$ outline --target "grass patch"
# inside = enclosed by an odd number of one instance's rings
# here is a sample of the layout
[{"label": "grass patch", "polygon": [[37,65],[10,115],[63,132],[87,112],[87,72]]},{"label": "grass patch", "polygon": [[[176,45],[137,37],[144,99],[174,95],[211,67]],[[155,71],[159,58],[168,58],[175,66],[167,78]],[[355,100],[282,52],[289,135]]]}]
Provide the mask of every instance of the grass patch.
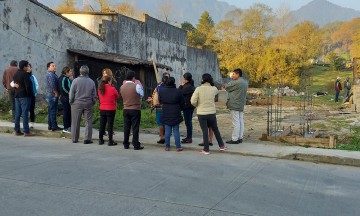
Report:
[{"label": "grass patch", "polygon": [[339,143],[336,149],[343,150],[356,151],[360,151],[360,127],[353,127],[355,128],[351,128],[351,135],[347,137],[346,136],[343,140],[339,141]]}]

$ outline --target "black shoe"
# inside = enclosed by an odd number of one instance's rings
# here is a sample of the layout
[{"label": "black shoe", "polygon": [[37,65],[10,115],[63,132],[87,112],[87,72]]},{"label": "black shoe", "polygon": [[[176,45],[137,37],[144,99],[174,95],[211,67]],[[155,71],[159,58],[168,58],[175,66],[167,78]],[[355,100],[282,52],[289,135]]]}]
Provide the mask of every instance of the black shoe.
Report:
[{"label": "black shoe", "polygon": [[160,140],[156,142],[159,144],[164,144],[165,143],[165,139],[160,139]]},{"label": "black shoe", "polygon": [[186,138],[182,140],[181,143],[186,144],[191,144],[192,143],[192,139]]},{"label": "black shoe", "polygon": [[52,130],[52,128],[48,126],[48,130]]},{"label": "black shoe", "polygon": [[129,149],[129,145],[131,144],[127,143],[123,143],[124,149]]},{"label": "black shoe", "polygon": [[117,143],[113,141],[109,141],[108,144],[108,146],[113,146],[117,145]]},{"label": "black shoe", "polygon": [[86,144],[90,144],[94,142],[91,140],[84,140],[85,141],[82,143]]},{"label": "black shoe", "polygon": [[140,147],[134,147],[134,150],[141,150],[145,148],[142,146],[138,146]]},{"label": "black shoe", "polygon": [[64,129],[60,127],[55,127],[57,128],[53,128],[50,130],[55,131],[59,131]]},{"label": "black shoe", "polygon": [[243,141],[243,139],[239,139],[238,142],[238,143],[242,143]]},{"label": "black shoe", "polygon": [[239,143],[238,139],[237,141],[230,140],[225,142],[228,144],[239,144]]},{"label": "black shoe", "polygon": [[78,141],[72,141],[72,143],[78,143]]},{"label": "black shoe", "polygon": [[15,136],[20,136],[24,135],[24,132],[23,134],[20,130],[19,132],[15,132]]},{"label": "black shoe", "polygon": [[99,140],[99,145],[103,145],[104,144],[104,140]]},{"label": "black shoe", "polygon": [[[204,143],[199,143],[201,144],[197,144],[200,146],[204,146]],[[209,143],[209,146],[213,146],[213,143]]]}]

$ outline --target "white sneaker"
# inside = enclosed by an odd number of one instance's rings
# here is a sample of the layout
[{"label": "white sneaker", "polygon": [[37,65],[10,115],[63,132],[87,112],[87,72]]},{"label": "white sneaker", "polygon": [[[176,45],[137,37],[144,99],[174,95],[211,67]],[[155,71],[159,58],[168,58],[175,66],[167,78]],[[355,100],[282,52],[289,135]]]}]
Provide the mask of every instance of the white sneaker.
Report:
[{"label": "white sneaker", "polygon": [[34,128],[34,122],[30,122],[30,128]]},{"label": "white sneaker", "polygon": [[71,129],[69,128],[65,129],[63,129],[64,134],[65,133],[69,133],[70,134],[71,133]]}]

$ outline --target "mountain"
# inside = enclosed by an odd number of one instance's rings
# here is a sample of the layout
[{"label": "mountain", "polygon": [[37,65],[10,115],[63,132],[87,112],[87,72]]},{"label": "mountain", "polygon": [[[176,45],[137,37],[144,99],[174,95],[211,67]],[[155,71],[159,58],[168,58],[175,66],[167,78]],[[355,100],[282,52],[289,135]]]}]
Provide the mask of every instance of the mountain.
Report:
[{"label": "mountain", "polygon": [[[232,6],[227,3],[216,0],[172,0],[170,4],[171,4],[171,14],[169,18],[171,23],[177,25],[185,21],[187,21],[195,25],[197,24],[199,19],[201,15],[204,11],[208,11],[210,15],[215,22],[218,22],[223,19],[226,13],[237,8],[234,6]],[[142,11],[146,11],[150,16],[161,19],[161,13],[158,6],[160,2],[164,2],[164,0],[129,0],[128,2],[132,4],[137,6]],[[49,7],[54,8],[61,3],[61,0],[37,0],[41,3]],[[96,0],[86,0],[84,1],[89,2],[92,7],[96,9],[100,7],[96,2]],[[76,0],[78,10],[82,8],[84,0]],[[117,4],[126,1],[122,0],[111,0],[110,2],[113,4]]]},{"label": "mountain", "polygon": [[321,27],[329,23],[337,21],[348,21],[352,19],[360,16],[360,12],[349,8],[345,8],[334,4],[326,0],[314,0],[297,10],[292,12],[293,16],[296,18],[297,22],[299,22],[307,20],[316,23]]}]

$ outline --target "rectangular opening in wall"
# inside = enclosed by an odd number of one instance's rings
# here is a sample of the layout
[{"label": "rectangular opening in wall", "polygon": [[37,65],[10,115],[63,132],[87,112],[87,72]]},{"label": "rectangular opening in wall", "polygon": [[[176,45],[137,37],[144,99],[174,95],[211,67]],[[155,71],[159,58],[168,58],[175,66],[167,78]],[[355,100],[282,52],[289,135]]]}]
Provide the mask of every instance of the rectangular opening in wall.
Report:
[{"label": "rectangular opening in wall", "polygon": [[99,23],[98,28],[98,32],[100,36],[102,33],[102,27],[103,27],[102,23]]}]

